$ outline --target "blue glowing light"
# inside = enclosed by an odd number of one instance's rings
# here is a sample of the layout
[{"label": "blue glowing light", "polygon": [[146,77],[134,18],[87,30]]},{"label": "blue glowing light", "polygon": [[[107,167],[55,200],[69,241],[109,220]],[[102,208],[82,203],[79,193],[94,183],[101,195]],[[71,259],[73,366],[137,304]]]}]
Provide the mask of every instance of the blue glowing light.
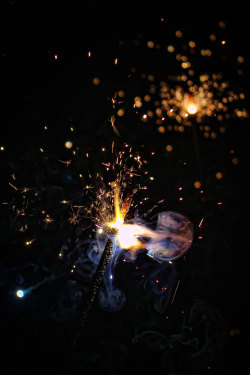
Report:
[{"label": "blue glowing light", "polygon": [[24,291],[19,289],[20,290],[17,290],[16,294],[18,298],[23,298],[25,294]]}]

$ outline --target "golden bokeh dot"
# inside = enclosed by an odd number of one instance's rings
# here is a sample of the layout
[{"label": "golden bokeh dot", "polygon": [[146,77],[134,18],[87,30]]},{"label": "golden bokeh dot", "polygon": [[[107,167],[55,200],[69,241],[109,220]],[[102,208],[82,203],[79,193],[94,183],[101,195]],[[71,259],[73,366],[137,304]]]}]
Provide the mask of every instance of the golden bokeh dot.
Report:
[{"label": "golden bokeh dot", "polygon": [[220,21],[219,24],[218,24],[220,28],[225,28],[226,25],[224,21]]},{"label": "golden bokeh dot", "polygon": [[179,30],[177,30],[175,34],[177,35],[175,36],[179,38],[182,37],[183,33]]},{"label": "golden bokeh dot", "polygon": [[124,97],[125,96],[125,92],[123,90],[119,90],[118,93],[119,98],[120,97]]},{"label": "golden bokeh dot", "polygon": [[201,187],[201,182],[197,180],[197,181],[194,182],[194,186],[197,190],[198,189]]},{"label": "golden bokeh dot", "polygon": [[171,152],[173,150],[173,146],[171,145],[167,145],[166,147],[166,151]]},{"label": "golden bokeh dot", "polygon": [[219,180],[223,178],[223,174],[221,172],[217,172],[216,174],[216,178]]},{"label": "golden bokeh dot", "polygon": [[196,44],[194,41],[190,41],[189,43],[189,47],[192,48],[193,48],[197,45]]},{"label": "golden bokeh dot", "polygon": [[238,157],[234,157],[232,158],[232,162],[234,165],[238,165],[239,164],[239,160]]},{"label": "golden bokeh dot", "polygon": [[117,111],[117,115],[120,117],[122,117],[125,113],[124,109],[120,108],[122,109],[120,109]]},{"label": "golden bokeh dot", "polygon": [[72,148],[73,144],[71,141],[66,141],[65,143],[65,147],[68,149]]},{"label": "golden bokeh dot", "polygon": [[163,134],[164,132],[165,134],[165,127],[163,126],[159,126],[157,129],[159,132]]},{"label": "golden bokeh dot", "polygon": [[154,75],[150,74],[151,75],[147,75],[149,76],[147,77],[149,81],[154,81],[155,79]]},{"label": "golden bokeh dot", "polygon": [[170,45],[167,47],[168,52],[172,53],[172,51],[173,53],[175,49],[174,46]]},{"label": "golden bokeh dot", "polygon": [[150,41],[147,42],[147,46],[150,48],[153,48],[154,46],[154,42],[150,40]]},{"label": "golden bokeh dot", "polygon": [[135,105],[138,109],[139,108],[142,106],[141,98],[139,97],[135,97],[134,100]]},{"label": "golden bokeh dot", "polygon": [[211,132],[211,138],[214,139],[218,136],[217,135],[215,132]]},{"label": "golden bokeh dot", "polygon": [[94,77],[96,78],[93,78],[92,83],[95,85],[99,85],[100,83],[100,79],[98,77]]}]

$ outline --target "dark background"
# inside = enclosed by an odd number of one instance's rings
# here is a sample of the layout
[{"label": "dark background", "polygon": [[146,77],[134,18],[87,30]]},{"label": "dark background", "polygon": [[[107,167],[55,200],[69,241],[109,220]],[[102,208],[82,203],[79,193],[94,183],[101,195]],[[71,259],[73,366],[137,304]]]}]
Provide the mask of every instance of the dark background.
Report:
[{"label": "dark background", "polygon": [[[1,322],[4,351],[1,363],[3,374],[24,374],[49,372],[67,374],[90,373],[95,370],[105,373],[123,373],[134,370],[138,373],[148,373],[150,368],[163,374],[235,373],[245,366],[249,352],[248,281],[248,200],[247,179],[249,167],[248,158],[249,120],[230,119],[226,134],[213,141],[202,142],[202,175],[198,176],[192,153],[188,144],[191,134],[161,134],[148,124],[143,128],[137,117],[128,110],[125,117],[117,120],[120,136],[116,143],[128,142],[138,149],[143,143],[146,157],[153,151],[159,151],[157,158],[150,161],[149,169],[156,178],[149,193],[152,202],[166,197],[169,209],[186,213],[194,222],[195,236],[190,259],[178,264],[181,282],[175,302],[168,313],[168,321],[154,311],[150,314],[146,302],[141,309],[142,321],[136,308],[137,296],[133,291],[132,270],[125,270],[130,276],[125,287],[131,301],[123,312],[117,313],[106,313],[95,307],[77,350],[72,354],[75,326],[70,317],[59,323],[48,317],[53,299],[62,298],[64,291],[66,261],[58,267],[55,253],[62,243],[62,232],[59,225],[44,233],[35,225],[30,227],[41,240],[33,252],[22,249],[20,237],[16,235],[15,217],[5,207],[1,214],[1,288],[3,307]],[[1,5],[1,136],[1,145],[5,145],[5,151],[1,153],[1,185],[2,203],[21,200],[8,184],[11,174],[15,172],[19,186],[34,186],[45,195],[43,204],[61,221],[56,202],[66,196],[72,200],[76,199],[78,186],[75,176],[79,170],[95,170],[102,160],[101,147],[110,145],[114,135],[107,121],[114,112],[111,99],[119,88],[126,90],[128,104],[134,96],[145,93],[145,85],[139,73],[155,74],[158,80],[165,79],[177,69],[173,61],[166,65],[166,57],[159,51],[149,51],[145,44],[149,40],[175,42],[173,34],[177,30],[183,30],[186,40],[195,39],[201,46],[212,32],[228,41],[225,50],[226,59],[221,63],[221,51],[218,45],[205,69],[211,73],[221,68],[234,89],[240,87],[248,98],[249,85],[248,48],[249,22],[246,7],[242,2],[225,6],[211,3],[201,4],[174,4],[160,1],[140,2],[91,1],[80,3],[67,1],[55,2],[39,2],[3,1]],[[91,155],[89,161],[81,164],[76,157],[70,168],[72,184],[67,181],[68,169],[63,165],[56,164],[56,160],[69,160],[69,153],[64,146],[65,140],[73,138],[74,143]],[[49,266],[58,277],[55,283],[48,282],[26,299],[18,300],[12,292],[27,282],[33,285],[49,275],[44,270]],[[154,331],[166,336],[183,335],[178,347],[165,346],[158,335],[155,343],[131,339],[145,331]],[[243,76],[238,76],[232,61],[241,54],[245,59]],[[193,181],[201,177],[205,192],[203,201],[193,187]],[[39,271],[30,272],[21,267],[30,263],[38,265]],[[181,184],[186,190],[184,202],[180,204],[178,188]],[[176,147],[172,155],[164,154],[165,145],[171,143]],[[241,162],[233,167],[230,152],[232,148]],[[195,344],[203,348],[203,353],[191,356]],[[218,170],[222,170],[224,178],[220,182],[213,177]],[[186,331],[187,327],[196,331],[190,342]],[[97,87],[92,84],[93,77],[100,77],[102,83]],[[201,233],[197,229],[202,216],[206,221]],[[201,60],[197,56],[196,71],[203,71]],[[65,226],[68,238],[74,236],[71,226]],[[226,23],[226,30],[219,29],[217,23],[222,20]],[[136,67],[138,74],[129,79],[132,67]],[[44,147],[47,158],[41,158],[39,147]],[[182,325],[183,310],[188,318],[184,329]],[[198,306],[198,316],[193,316],[192,306]],[[190,161],[188,169],[182,167],[185,160]],[[57,186],[61,193],[53,192],[51,186]],[[87,58],[88,51],[93,51],[93,58]],[[114,67],[115,57],[119,58],[119,65]],[[69,130],[70,125],[75,128],[74,135]],[[134,40],[139,40],[139,47],[135,47]],[[65,294],[76,293],[70,290],[66,290]],[[50,131],[44,133],[45,124]],[[168,22],[159,22],[162,17]],[[202,234],[203,241],[197,241]]]}]

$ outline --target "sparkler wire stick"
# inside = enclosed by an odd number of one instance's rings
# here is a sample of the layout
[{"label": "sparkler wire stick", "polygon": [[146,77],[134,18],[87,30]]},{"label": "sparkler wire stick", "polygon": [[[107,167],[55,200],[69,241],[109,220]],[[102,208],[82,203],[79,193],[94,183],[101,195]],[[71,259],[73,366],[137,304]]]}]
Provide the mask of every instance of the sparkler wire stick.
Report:
[{"label": "sparkler wire stick", "polygon": [[[93,277],[92,283],[87,296],[85,306],[83,311],[78,329],[77,335],[80,336],[81,330],[84,326],[93,305],[100,286],[101,281],[107,266],[110,260],[112,255],[113,243],[113,239],[109,237],[106,244],[100,260]],[[121,212],[123,217],[124,218],[129,209],[132,198],[135,191],[131,191],[127,196],[123,203],[121,208]],[[108,227],[104,229],[110,236],[115,236],[117,233],[117,229]],[[118,185],[115,196],[116,208],[118,210],[119,202],[119,190]]]},{"label": "sparkler wire stick", "polygon": [[92,284],[89,290],[86,301],[85,306],[80,323],[78,334],[80,335],[80,332],[84,325],[87,319],[92,307],[96,297],[103,275],[112,255],[113,241],[110,237],[107,241],[106,245],[103,252],[99,263],[96,269],[95,273],[93,277]]}]

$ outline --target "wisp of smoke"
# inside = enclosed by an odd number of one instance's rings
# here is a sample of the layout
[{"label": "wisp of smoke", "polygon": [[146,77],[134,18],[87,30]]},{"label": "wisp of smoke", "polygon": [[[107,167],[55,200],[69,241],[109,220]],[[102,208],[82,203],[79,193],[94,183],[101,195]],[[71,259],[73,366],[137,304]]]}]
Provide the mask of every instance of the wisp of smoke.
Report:
[{"label": "wisp of smoke", "polygon": [[[111,259],[105,271],[103,279],[103,285],[99,291],[98,300],[100,305],[104,310],[111,311],[118,311],[123,307],[126,301],[125,294],[119,289],[115,285],[114,273],[115,267],[121,254],[127,254],[130,261],[134,261],[139,250],[138,243],[141,244],[140,248],[146,250],[148,256],[154,259],[158,264],[161,263],[164,269],[164,263],[169,266],[169,261],[172,261],[184,255],[191,246],[193,237],[193,226],[190,220],[184,215],[176,212],[166,211],[158,214],[158,218],[156,226],[154,230],[146,226],[138,223],[125,224],[121,227],[120,234],[113,237],[113,247]],[[101,234],[97,233],[96,238],[89,246],[87,253],[90,260],[96,265],[99,261],[107,240],[107,235],[103,233]],[[130,242],[136,241],[136,248],[122,249],[121,244],[125,238],[119,239],[119,235],[126,238]],[[173,274],[166,271],[166,276]],[[171,280],[168,280],[167,284],[172,284]],[[159,294],[157,290],[155,294]]]}]

